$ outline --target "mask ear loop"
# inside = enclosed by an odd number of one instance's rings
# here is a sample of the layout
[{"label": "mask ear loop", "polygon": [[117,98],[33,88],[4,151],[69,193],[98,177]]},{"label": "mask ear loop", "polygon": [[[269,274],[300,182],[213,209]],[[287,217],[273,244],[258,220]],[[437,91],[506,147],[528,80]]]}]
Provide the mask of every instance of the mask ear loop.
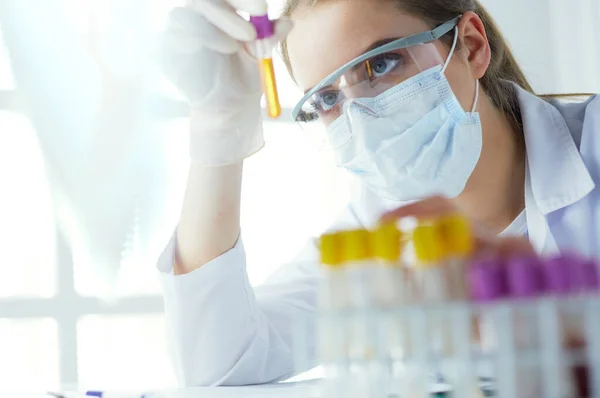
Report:
[{"label": "mask ear loop", "polygon": [[479,79],[477,79],[476,82],[476,88],[474,101],[471,113],[475,113],[478,102],[480,85]]},{"label": "mask ear loop", "polygon": [[[456,28],[455,31],[453,42],[452,46],[446,61],[445,62],[442,71],[444,74],[450,62],[456,48],[458,40],[458,28]],[[479,94],[479,90],[480,86],[478,78],[476,81],[476,88],[474,102],[472,108],[471,113],[475,113],[478,102]]]},{"label": "mask ear loop", "polygon": [[448,66],[450,62],[455,50],[457,45],[458,35],[458,28],[456,28],[452,46],[446,61],[445,62],[442,71],[442,73],[444,73]]}]

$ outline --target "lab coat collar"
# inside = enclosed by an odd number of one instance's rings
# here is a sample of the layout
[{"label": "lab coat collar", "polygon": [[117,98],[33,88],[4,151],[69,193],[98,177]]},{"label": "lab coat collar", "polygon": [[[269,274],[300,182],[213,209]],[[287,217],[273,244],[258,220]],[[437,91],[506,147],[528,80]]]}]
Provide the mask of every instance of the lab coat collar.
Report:
[{"label": "lab coat collar", "polygon": [[521,109],[526,148],[528,169],[530,174],[530,180],[533,196],[539,211],[545,215],[579,201],[593,190],[595,186],[590,174],[584,163],[566,123],[560,112],[551,104],[521,88],[513,83],[516,88]]}]

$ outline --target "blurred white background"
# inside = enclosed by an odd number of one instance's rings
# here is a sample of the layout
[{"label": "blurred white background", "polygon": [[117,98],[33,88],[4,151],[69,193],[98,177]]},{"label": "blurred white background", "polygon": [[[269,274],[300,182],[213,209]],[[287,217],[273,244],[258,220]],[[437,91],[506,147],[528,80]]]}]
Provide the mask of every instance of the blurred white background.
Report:
[{"label": "blurred white background", "polygon": [[[25,388],[54,389],[66,384],[78,383],[82,388],[136,388],[149,389],[175,385],[168,358],[159,288],[153,261],[126,261],[119,282],[120,302],[106,304],[88,296],[95,279],[73,259],[64,241],[55,231],[51,199],[35,134],[28,121],[10,101],[18,90],[12,77],[9,59],[0,39],[0,391]],[[348,198],[349,178],[331,166],[331,161],[314,150],[298,128],[289,121],[266,121],[267,147],[248,160],[244,176],[242,226],[252,283],[260,283],[281,263],[292,258],[308,237],[324,228]],[[600,36],[593,31],[600,23],[600,0],[486,0],[486,4],[501,26],[534,87],[540,93],[600,92]],[[187,167],[186,120],[174,119],[163,124],[162,131],[169,165],[167,183],[158,189],[169,191],[165,208],[155,210],[161,226],[155,233],[164,243],[174,229],[182,197]],[[278,79],[283,106],[289,110],[300,96],[278,59]],[[148,5],[161,3],[148,14],[159,20],[169,2],[148,1]],[[72,1],[72,16],[82,22],[82,8],[87,0]],[[106,8],[103,21],[108,30],[114,15]],[[282,0],[273,0],[273,10],[279,10]]]}]

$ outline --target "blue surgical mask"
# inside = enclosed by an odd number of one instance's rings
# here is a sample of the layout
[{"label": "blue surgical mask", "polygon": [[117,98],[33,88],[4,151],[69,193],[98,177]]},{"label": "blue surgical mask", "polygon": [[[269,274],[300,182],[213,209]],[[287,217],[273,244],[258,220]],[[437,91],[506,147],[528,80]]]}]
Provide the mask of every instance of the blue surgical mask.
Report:
[{"label": "blue surgical mask", "polygon": [[402,201],[414,200],[437,194],[452,198],[458,196],[463,190],[479,159],[482,148],[482,131],[479,115],[475,111],[478,96],[479,84],[477,80],[474,104],[471,112],[465,111],[452,91],[444,73],[455,47],[454,44],[446,63],[424,71],[373,98],[359,98],[348,100],[344,105],[344,113],[329,126],[328,133],[333,142],[339,137],[353,137],[335,150],[336,164],[361,178],[374,192],[387,199]]}]

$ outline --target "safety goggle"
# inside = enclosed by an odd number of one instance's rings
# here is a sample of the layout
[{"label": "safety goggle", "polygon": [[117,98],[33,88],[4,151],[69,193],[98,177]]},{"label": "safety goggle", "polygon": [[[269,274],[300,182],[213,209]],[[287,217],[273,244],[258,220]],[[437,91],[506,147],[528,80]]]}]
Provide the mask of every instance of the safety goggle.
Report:
[{"label": "safety goggle", "polygon": [[295,107],[292,113],[293,119],[302,124],[320,121],[327,125],[339,117],[342,113],[344,101],[354,98],[371,98],[383,93],[390,88],[441,62],[440,58],[432,43],[453,30],[458,24],[462,16],[458,16],[430,31],[423,32],[395,40],[365,53],[336,70],[307,92]]}]

